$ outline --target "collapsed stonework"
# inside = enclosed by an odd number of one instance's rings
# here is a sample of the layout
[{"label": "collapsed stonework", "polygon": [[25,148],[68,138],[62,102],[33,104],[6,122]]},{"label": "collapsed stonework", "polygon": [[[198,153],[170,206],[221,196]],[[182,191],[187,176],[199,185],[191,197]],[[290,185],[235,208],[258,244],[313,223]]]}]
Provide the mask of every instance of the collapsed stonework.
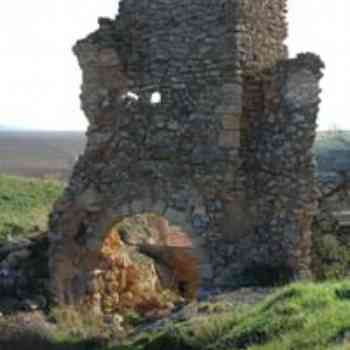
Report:
[{"label": "collapsed stonework", "polygon": [[[82,106],[90,124],[87,134],[88,141],[84,155],[80,157],[63,198],[57,203],[51,216],[50,233],[50,268],[52,289],[59,302],[80,301],[88,291],[88,278],[96,267],[91,257],[101,252],[111,224],[139,214],[157,214],[182,230],[191,239],[191,254],[198,259],[201,284],[234,285],[253,283],[266,273],[272,278],[279,278],[281,273],[291,278],[308,275],[310,271],[311,227],[316,198],[312,152],[315,135],[323,62],[310,52],[289,60],[285,41],[287,34],[287,0],[121,0],[116,20],[100,18],[98,30],[76,44],[74,49],[83,73]],[[79,294],[75,289],[78,280]]]}]

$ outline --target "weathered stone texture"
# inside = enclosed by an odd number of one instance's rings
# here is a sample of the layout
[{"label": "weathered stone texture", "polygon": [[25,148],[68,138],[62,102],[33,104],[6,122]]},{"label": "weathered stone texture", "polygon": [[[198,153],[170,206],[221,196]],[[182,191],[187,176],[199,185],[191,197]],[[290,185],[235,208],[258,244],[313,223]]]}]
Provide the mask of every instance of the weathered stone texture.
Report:
[{"label": "weathered stone texture", "polygon": [[[311,149],[314,138],[322,62],[315,56],[308,53],[288,62],[284,40],[287,34],[286,13],[286,0],[255,1],[251,0],[122,0],[116,20],[99,19],[100,29],[77,43],[74,49],[83,72],[82,107],[90,123],[85,153],[78,161],[70,183],[63,198],[56,206],[51,218],[51,259],[52,287],[59,291],[62,299],[67,290],[72,290],[72,280],[88,272],[87,256],[100,250],[107,227],[116,220],[141,213],[157,213],[189,234],[193,243],[193,255],[199,258],[203,283],[239,283],[235,276],[255,266],[274,266],[286,264],[294,275],[309,268],[310,215],[314,204],[312,192],[313,180]],[[152,103],[153,93],[158,93],[159,103]]]},{"label": "weathered stone texture", "polygon": [[252,120],[252,145],[254,164],[252,162],[254,188],[259,222],[258,234],[265,238],[266,254],[265,261],[271,260],[271,266],[286,263],[288,268],[297,275],[307,273],[310,263],[311,237],[311,227],[313,214],[317,203],[316,181],[314,175],[312,147],[316,136],[316,123],[319,101],[319,81],[322,76],[321,71],[323,64],[317,57],[311,54],[303,54],[292,60],[283,61],[274,66],[266,76],[263,86],[264,98],[264,114],[259,118]]}]

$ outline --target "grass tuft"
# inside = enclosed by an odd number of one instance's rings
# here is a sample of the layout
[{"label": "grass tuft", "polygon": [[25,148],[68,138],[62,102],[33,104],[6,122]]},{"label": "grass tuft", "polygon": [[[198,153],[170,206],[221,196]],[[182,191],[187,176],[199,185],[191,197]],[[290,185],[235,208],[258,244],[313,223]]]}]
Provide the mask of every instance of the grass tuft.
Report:
[{"label": "grass tuft", "polygon": [[10,237],[16,237],[25,235],[37,230],[47,230],[48,215],[51,210],[53,204],[58,197],[62,194],[63,188],[63,184],[54,180],[49,180],[31,179],[12,176],[4,176],[0,175],[0,241]]}]

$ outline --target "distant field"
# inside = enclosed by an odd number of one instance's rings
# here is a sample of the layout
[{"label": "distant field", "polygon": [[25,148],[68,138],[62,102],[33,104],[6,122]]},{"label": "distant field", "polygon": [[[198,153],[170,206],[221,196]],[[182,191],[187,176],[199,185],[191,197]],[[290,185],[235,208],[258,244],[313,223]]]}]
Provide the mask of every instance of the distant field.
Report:
[{"label": "distant field", "polygon": [[[10,175],[45,178],[46,177],[51,177],[66,181],[69,177],[79,154],[83,153],[85,144],[85,135],[81,132],[42,132],[4,131],[0,129],[0,175]],[[328,132],[319,132],[317,138],[314,150],[318,166],[319,173],[324,173],[326,177],[331,176],[336,171],[346,169],[350,169],[350,131],[330,131]]]},{"label": "distant field", "polygon": [[52,206],[55,201],[63,192],[63,183],[55,180],[47,180],[23,178],[12,176],[4,176],[0,175],[0,241],[9,235],[13,236],[27,234],[37,229],[44,230],[47,228],[48,215],[51,210]]},{"label": "distant field", "polygon": [[69,176],[72,168],[79,154],[83,153],[85,142],[85,137],[83,133],[77,132],[38,132],[0,131],[0,175],[2,174],[35,177],[53,177],[66,180]]}]

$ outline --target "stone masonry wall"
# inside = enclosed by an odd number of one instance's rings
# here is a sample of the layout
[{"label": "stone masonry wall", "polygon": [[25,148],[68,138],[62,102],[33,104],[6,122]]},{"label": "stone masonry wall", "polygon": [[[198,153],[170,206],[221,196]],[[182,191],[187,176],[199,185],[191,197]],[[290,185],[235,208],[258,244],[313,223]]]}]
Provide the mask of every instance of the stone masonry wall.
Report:
[{"label": "stone masonry wall", "polygon": [[[79,159],[64,198],[57,205],[51,219],[51,257],[52,285],[58,300],[68,299],[64,295],[75,294],[72,280],[82,281],[92,267],[84,262],[86,258],[82,251],[98,252],[109,224],[127,216],[150,212],[164,216],[172,225],[177,225],[191,236],[196,255],[200,256],[202,279],[210,281],[213,273],[206,247],[209,235],[220,234],[219,227],[225,199],[235,186],[232,176],[239,163],[238,155],[239,133],[232,116],[232,110],[240,108],[240,86],[234,83],[236,72],[227,75],[228,67],[237,61],[236,52],[232,46],[235,41],[234,34],[227,22],[235,22],[235,8],[216,1],[137,1],[125,0],[120,3],[120,12],[115,22],[101,18],[99,30],[77,44],[74,49],[83,72],[82,107],[90,122],[87,146],[84,156]],[[153,92],[160,92],[162,103],[152,104],[150,98]],[[223,123],[230,123],[228,132]]]},{"label": "stone masonry wall", "polygon": [[286,19],[287,5],[287,0],[270,0],[268,1],[241,1],[240,14],[239,46],[243,85],[243,111],[241,120],[242,138],[242,142],[246,147],[249,142],[249,130],[252,128],[251,121],[259,118],[264,105],[262,84],[264,71],[269,68],[273,67],[277,62],[288,58],[288,50],[284,43],[287,36],[287,23]]},{"label": "stone masonry wall", "polygon": [[317,56],[310,54],[301,54],[296,59],[280,62],[267,75],[264,82],[264,113],[262,117],[253,121],[252,125],[254,164],[251,165],[251,170],[254,175],[254,183],[253,187],[255,192],[258,217],[257,235],[260,241],[259,259],[269,262],[271,266],[284,266],[298,277],[309,273],[311,244],[311,228],[312,220],[317,204],[317,193],[314,172],[312,149],[316,134],[320,90],[319,81],[322,76],[321,69],[325,66]]},{"label": "stone masonry wall", "polygon": [[[88,140],[85,152],[78,162],[64,196],[56,205],[51,217],[50,232],[50,260],[51,284],[57,301],[64,302],[75,297],[74,281],[79,280],[81,290],[93,266],[92,257],[98,253],[110,224],[137,214],[154,213],[165,217],[171,225],[179,226],[191,238],[194,254],[199,258],[202,284],[240,283],[242,274],[256,264],[273,266],[287,262],[292,275],[304,267],[308,269],[310,211],[313,205],[312,192],[313,175],[310,152],[315,131],[321,63],[317,57],[308,54],[288,62],[284,40],[287,34],[286,15],[286,0],[122,0],[116,20],[101,18],[98,30],[76,44],[74,49],[83,73],[82,106],[90,124],[87,134]],[[159,97],[157,102],[151,101],[155,94]]]}]

